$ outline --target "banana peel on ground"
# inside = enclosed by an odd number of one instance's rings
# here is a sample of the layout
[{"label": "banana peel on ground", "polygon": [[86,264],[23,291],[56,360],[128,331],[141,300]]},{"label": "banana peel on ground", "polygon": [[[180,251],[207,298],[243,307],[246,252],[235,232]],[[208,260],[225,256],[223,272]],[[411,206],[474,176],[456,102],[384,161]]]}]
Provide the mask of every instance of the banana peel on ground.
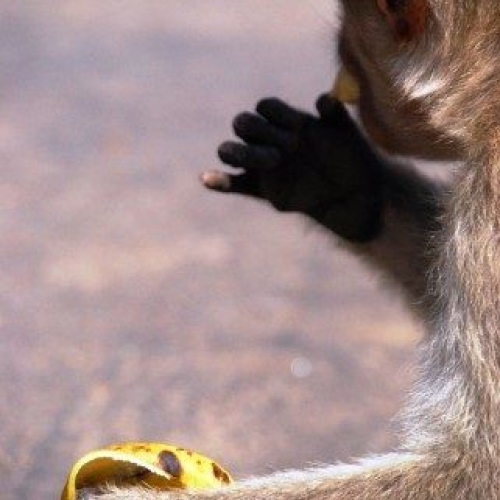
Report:
[{"label": "banana peel on ground", "polygon": [[196,452],[175,446],[157,443],[123,443],[93,451],[85,455],[74,464],[70,471],[61,496],[61,500],[77,500],[79,489],[103,488],[107,485],[128,486],[141,486],[161,490],[215,488],[230,485],[233,481],[229,473],[217,463],[211,459]]}]

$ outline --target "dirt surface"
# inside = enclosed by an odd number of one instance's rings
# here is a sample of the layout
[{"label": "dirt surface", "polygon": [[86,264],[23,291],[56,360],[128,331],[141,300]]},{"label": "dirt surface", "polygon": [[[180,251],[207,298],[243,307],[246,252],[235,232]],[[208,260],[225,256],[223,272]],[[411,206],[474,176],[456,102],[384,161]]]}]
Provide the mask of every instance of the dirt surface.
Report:
[{"label": "dirt surface", "polygon": [[336,241],[297,217],[274,214],[266,205],[204,192],[196,179],[199,171],[216,166],[216,144],[230,136],[231,117],[264,96],[277,94],[307,108],[332,79],[334,13],[329,0],[52,0],[48,2],[0,0],[0,362],[0,475],[3,500],[56,500],[69,465],[82,453],[106,443],[125,440],[162,440],[208,452],[240,477],[282,468],[343,459],[384,450],[394,442],[390,422],[411,379],[410,356],[418,334],[396,298],[380,292],[375,279],[353,259],[337,248]]}]

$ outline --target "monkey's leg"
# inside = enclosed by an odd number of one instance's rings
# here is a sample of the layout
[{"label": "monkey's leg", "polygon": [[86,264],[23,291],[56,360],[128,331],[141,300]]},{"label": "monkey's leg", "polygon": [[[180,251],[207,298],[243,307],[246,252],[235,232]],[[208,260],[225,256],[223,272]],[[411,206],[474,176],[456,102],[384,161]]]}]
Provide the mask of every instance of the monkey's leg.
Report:
[{"label": "monkey's leg", "polygon": [[440,462],[409,454],[395,454],[368,459],[356,465],[339,465],[307,470],[285,472],[241,482],[228,488],[214,491],[186,492],[161,492],[143,489],[113,488],[105,492],[84,492],[79,500],[326,500],[492,500],[471,477],[467,468],[468,464],[458,460],[446,459]]},{"label": "monkey's leg", "polygon": [[387,274],[407,292],[411,301],[420,304],[426,293],[426,277],[431,261],[429,245],[433,232],[439,228],[439,216],[442,210],[443,189],[409,167],[383,158],[370,145],[341,104],[323,96],[318,101],[319,118],[295,109],[277,99],[265,99],[257,105],[256,113],[241,113],[234,121],[235,134],[244,142],[226,142],[218,149],[221,160],[228,165],[243,170],[240,174],[207,171],[201,178],[207,187],[221,192],[238,193],[266,200],[279,210],[304,213],[348,242],[349,249],[364,257],[370,264]]}]

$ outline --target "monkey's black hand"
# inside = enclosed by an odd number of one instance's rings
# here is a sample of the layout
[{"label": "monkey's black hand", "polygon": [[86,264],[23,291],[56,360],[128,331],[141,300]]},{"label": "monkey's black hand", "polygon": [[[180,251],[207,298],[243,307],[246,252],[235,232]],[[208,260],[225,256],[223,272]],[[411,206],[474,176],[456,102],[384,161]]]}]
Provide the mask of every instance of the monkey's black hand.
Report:
[{"label": "monkey's black hand", "polygon": [[313,218],[339,235],[351,241],[362,242],[371,240],[378,234],[381,223],[382,187],[380,161],[349,116],[343,105],[324,95],[317,101],[318,117],[297,110],[274,98],[262,100],[257,106],[256,113],[242,113],[234,119],[234,131],[244,142],[225,142],[219,147],[218,154],[223,163],[235,168],[242,169],[242,173],[232,174],[216,171],[205,172],[202,176],[202,181],[206,187],[217,191],[243,194],[267,200],[279,211],[301,212]]}]

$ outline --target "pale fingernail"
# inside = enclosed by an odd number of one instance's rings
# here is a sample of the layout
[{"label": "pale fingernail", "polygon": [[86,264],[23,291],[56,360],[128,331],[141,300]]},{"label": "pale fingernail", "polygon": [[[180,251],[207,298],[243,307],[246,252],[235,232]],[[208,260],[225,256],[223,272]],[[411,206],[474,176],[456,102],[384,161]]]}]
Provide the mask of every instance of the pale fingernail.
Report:
[{"label": "pale fingernail", "polygon": [[214,170],[205,172],[200,176],[202,183],[207,187],[211,189],[229,190],[231,187],[231,182],[230,177],[226,174],[219,171]]}]

